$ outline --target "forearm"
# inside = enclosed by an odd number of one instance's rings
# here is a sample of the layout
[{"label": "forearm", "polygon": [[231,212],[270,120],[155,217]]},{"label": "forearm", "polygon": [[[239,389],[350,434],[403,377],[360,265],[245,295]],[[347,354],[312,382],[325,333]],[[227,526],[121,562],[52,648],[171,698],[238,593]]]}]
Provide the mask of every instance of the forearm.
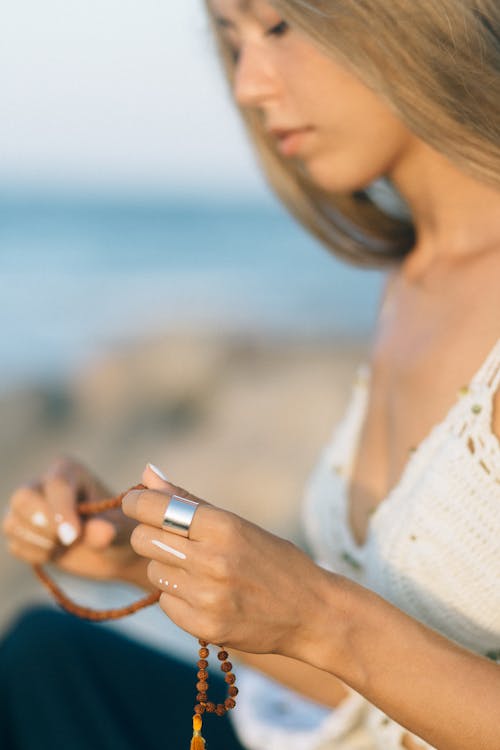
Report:
[{"label": "forearm", "polygon": [[309,699],[331,708],[337,706],[344,697],[348,694],[348,690],[342,682],[332,674],[299,660],[275,654],[250,654],[230,648],[231,659],[241,662],[256,669],[289,688]]},{"label": "forearm", "polygon": [[345,579],[325,572],[325,584],[318,602],[317,617],[313,617],[314,629],[309,631],[296,655],[309,664],[332,673],[362,694],[396,721],[440,750],[497,750],[500,746],[500,726],[498,720],[500,701],[500,667],[488,660],[466,650],[419,623],[375,594]]}]

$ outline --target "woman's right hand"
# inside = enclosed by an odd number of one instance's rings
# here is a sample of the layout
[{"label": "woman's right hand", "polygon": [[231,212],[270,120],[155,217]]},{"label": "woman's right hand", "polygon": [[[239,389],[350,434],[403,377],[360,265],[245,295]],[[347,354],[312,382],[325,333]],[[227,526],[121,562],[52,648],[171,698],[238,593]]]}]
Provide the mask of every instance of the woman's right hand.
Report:
[{"label": "woman's right hand", "polygon": [[136,524],[129,519],[118,509],[85,519],[80,518],[77,511],[78,503],[84,501],[96,501],[113,496],[112,492],[83,465],[70,457],[63,457],[56,460],[40,478],[18,488],[10,499],[2,527],[8,541],[9,551],[18,558],[29,564],[55,563],[62,571],[97,580],[125,580],[149,589],[144,561],[135,554],[130,545],[130,534]]}]

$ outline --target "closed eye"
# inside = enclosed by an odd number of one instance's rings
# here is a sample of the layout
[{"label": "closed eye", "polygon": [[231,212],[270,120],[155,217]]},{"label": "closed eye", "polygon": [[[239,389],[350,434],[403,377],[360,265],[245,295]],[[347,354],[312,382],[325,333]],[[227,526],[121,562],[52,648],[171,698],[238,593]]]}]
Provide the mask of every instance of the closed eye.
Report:
[{"label": "closed eye", "polygon": [[289,28],[289,24],[284,20],[283,20],[278,23],[266,31],[266,36],[283,36],[287,32]]},{"label": "closed eye", "polygon": [[[266,30],[265,36],[281,37],[286,34],[290,27],[288,21],[283,20]],[[238,62],[240,55],[239,49],[233,48],[231,51],[231,56],[234,63]],[[225,21],[225,19],[218,18],[217,21],[220,26],[228,28],[230,26],[230,22]]]}]

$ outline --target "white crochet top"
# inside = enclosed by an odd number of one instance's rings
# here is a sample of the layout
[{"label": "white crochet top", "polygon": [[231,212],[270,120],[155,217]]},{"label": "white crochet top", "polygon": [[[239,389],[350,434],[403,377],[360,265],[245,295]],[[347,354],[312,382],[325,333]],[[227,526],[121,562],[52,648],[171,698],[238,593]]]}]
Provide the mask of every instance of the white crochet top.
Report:
[{"label": "white crochet top", "polygon": [[[373,590],[415,618],[467,648],[500,661],[500,442],[492,430],[493,397],[500,384],[500,338],[471,382],[461,390],[453,407],[411,454],[399,482],[371,515],[366,543],[360,547],[353,538],[348,521],[347,492],[368,399],[369,369],[361,366],[344,419],[337,426],[308,482],[303,505],[305,528],[316,562]],[[399,750],[405,730],[353,691],[334,711],[309,701],[258,672],[240,665],[238,709],[230,714],[242,744],[253,750]],[[427,750],[431,746],[415,737]]]}]

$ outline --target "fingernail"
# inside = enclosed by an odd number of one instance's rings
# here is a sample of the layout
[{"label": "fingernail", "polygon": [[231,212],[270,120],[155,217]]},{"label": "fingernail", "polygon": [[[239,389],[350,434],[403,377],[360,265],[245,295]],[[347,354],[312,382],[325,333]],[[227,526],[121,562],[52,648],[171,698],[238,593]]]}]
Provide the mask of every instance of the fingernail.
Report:
[{"label": "fingernail", "polygon": [[148,462],[148,466],[161,480],[169,482],[169,480],[167,476],[157,467],[153,464]]},{"label": "fingernail", "polygon": [[77,531],[69,522],[64,522],[59,525],[57,530],[57,534],[62,544],[66,546],[70,546],[75,540],[77,536]]},{"label": "fingernail", "polygon": [[33,514],[31,521],[32,520],[33,525],[42,528],[48,526],[48,520],[46,515],[42,511],[38,511]]}]

